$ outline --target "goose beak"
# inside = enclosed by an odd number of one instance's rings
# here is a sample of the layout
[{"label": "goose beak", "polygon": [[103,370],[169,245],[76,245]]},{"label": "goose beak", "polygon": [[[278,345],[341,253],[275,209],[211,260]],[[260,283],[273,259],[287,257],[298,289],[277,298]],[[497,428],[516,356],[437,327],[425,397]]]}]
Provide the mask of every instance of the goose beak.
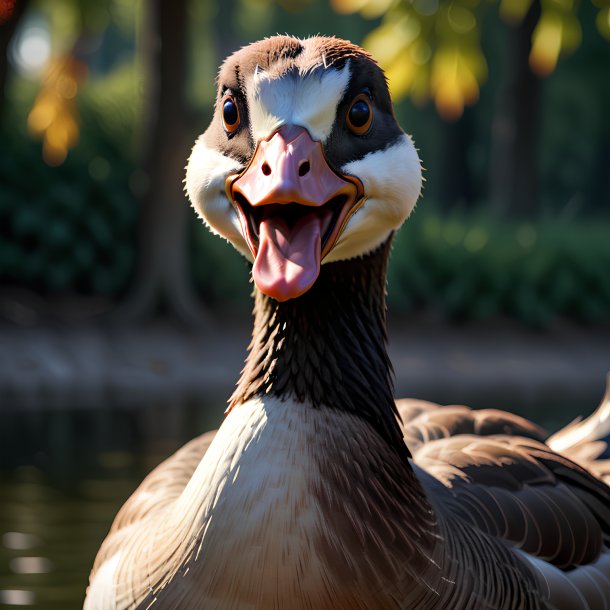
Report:
[{"label": "goose beak", "polygon": [[262,292],[279,301],[283,301],[300,296],[311,287],[319,275],[321,261],[332,250],[348,220],[364,201],[364,190],[361,181],[356,177],[340,174],[331,168],[325,157],[321,143],[313,140],[305,128],[292,125],[284,125],[267,139],[260,141],[248,166],[242,173],[229,176],[226,181],[227,195],[238,213],[242,232],[254,258],[253,279]]}]

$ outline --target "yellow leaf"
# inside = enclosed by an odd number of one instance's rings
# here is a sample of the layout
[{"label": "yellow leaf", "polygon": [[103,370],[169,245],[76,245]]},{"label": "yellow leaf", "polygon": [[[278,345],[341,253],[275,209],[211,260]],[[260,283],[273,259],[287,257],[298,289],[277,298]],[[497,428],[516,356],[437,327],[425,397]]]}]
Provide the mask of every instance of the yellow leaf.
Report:
[{"label": "yellow leaf", "polygon": [[457,34],[462,35],[471,31],[476,27],[477,23],[476,18],[473,12],[463,7],[456,3],[453,3],[448,6],[447,15],[448,21],[451,28]]},{"label": "yellow leaf", "polygon": [[541,76],[547,76],[555,69],[561,48],[562,40],[562,21],[557,13],[546,11],[542,15],[533,33],[532,40],[532,46],[529,59],[530,66],[534,72]]},{"label": "yellow leaf", "polygon": [[392,22],[385,22],[380,26],[371,32],[364,40],[363,45],[367,50],[369,50],[383,68],[387,67],[395,58],[400,53],[404,52],[405,48],[419,35],[421,27],[418,20],[410,16],[405,16],[400,19]]},{"label": "yellow leaf", "polygon": [[574,0],[541,0],[543,12],[548,10],[551,11],[555,10],[561,12],[566,12],[574,10]]},{"label": "yellow leaf", "polygon": [[610,7],[607,7],[601,10],[600,10],[596,18],[596,22],[597,28],[601,35],[610,41]]},{"label": "yellow leaf", "polygon": [[487,64],[484,55],[479,47],[473,47],[462,53],[462,58],[476,79],[478,83],[484,82],[487,77]]},{"label": "yellow leaf", "polygon": [[392,97],[396,100],[404,98],[409,92],[417,73],[418,67],[411,59],[406,48],[405,52],[397,56],[393,62],[389,64],[385,72],[387,77],[390,90]]},{"label": "yellow leaf", "polygon": [[67,156],[67,149],[64,147],[55,145],[55,144],[47,139],[43,140],[43,158],[46,163],[51,166],[59,166],[64,162]]},{"label": "yellow leaf", "polygon": [[510,23],[518,23],[522,21],[528,12],[532,4],[532,0],[501,0],[499,9],[501,17],[506,21]]},{"label": "yellow leaf", "polygon": [[411,45],[410,50],[410,57],[414,63],[421,66],[427,63],[430,59],[432,55],[432,51],[429,44],[422,39],[418,39]]},{"label": "yellow leaf", "polygon": [[474,49],[463,49],[456,45],[446,45],[438,50],[434,57],[430,87],[438,110],[442,117],[449,120],[454,120],[462,114],[464,105],[476,102],[479,96],[479,81],[486,76],[486,67],[483,56]]},{"label": "yellow leaf", "polygon": [[445,47],[438,50],[433,59],[430,87],[433,95],[438,112],[446,119],[454,119],[459,117],[463,111],[464,101],[463,94],[458,79],[458,55],[455,48],[449,48]]},{"label": "yellow leaf", "polygon": [[569,53],[577,49],[581,42],[582,38],[582,32],[579,20],[572,12],[564,14],[562,21],[562,29],[561,52]]},{"label": "yellow leaf", "polygon": [[456,120],[462,115],[464,107],[464,100],[461,91],[455,82],[448,82],[435,93],[435,104],[438,112],[444,120],[452,121]]},{"label": "yellow leaf", "polygon": [[46,130],[52,123],[55,119],[57,112],[57,105],[54,96],[43,91],[37,99],[35,104],[28,117],[28,127],[35,135],[43,135]]},{"label": "yellow leaf", "polygon": [[343,14],[347,14],[357,12],[361,10],[366,5],[368,0],[331,0],[331,5],[333,9],[338,13]]},{"label": "yellow leaf", "polygon": [[394,3],[394,0],[367,0],[362,7],[360,11],[363,16],[368,19],[374,19],[379,17],[383,15],[388,12],[388,11]]},{"label": "yellow leaf", "polygon": [[77,143],[79,135],[79,128],[77,120],[76,98],[78,91],[78,84],[86,75],[86,66],[70,55],[54,59],[50,64],[42,88],[35,100],[34,105],[28,116],[28,126],[31,132],[38,136],[43,138],[43,156],[46,162],[52,165],[61,164],[65,158],[69,149]]}]

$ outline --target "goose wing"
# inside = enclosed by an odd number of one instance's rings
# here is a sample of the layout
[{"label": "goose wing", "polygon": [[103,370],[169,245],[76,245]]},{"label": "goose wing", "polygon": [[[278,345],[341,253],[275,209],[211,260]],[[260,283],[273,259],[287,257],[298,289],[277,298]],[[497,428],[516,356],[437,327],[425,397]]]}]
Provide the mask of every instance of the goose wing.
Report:
[{"label": "goose wing", "polygon": [[91,576],[91,580],[97,570],[120,549],[124,535],[134,525],[167,508],[182,492],[210,445],[217,431],[210,431],[192,440],[154,469],[143,481],[121,508],[114,520],[108,535],[98,553],[96,557]]},{"label": "goose wing", "polygon": [[520,416],[496,409],[487,409],[475,410],[462,405],[455,405],[441,406],[435,403],[414,399],[401,399],[396,401],[397,409],[403,423],[403,431],[406,443],[411,450],[415,451],[424,444],[432,440],[467,434],[482,436],[496,435],[519,436],[541,441],[545,440],[548,435],[543,428]]},{"label": "goose wing", "polygon": [[459,406],[441,408],[431,403],[417,404],[409,401],[398,408],[403,416],[405,437],[412,451],[416,471],[439,515],[450,523],[458,520],[506,544],[525,560],[539,580],[541,589],[546,591],[552,608],[608,609],[610,597],[610,488],[599,478],[577,463],[554,451],[542,441],[546,436],[542,429],[523,418],[499,411],[475,411]]},{"label": "goose wing", "polygon": [[424,443],[414,455],[414,462],[443,484],[443,494],[435,488],[436,497],[443,500],[443,510],[468,522],[490,535],[509,541],[513,545],[562,569],[568,569],[597,560],[604,546],[610,546],[610,490],[605,484],[575,463],[555,453],[543,443],[521,437],[494,436],[482,437],[466,434]]}]

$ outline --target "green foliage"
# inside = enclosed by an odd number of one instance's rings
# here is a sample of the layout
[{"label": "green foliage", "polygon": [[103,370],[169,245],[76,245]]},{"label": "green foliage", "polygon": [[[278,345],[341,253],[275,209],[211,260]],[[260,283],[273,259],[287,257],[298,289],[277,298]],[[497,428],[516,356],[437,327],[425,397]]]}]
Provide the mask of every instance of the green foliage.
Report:
[{"label": "green foliage", "polygon": [[407,312],[421,310],[432,310],[449,319],[481,319],[500,316],[514,317],[534,326],[546,326],[556,317],[568,317],[585,322],[610,322],[610,246],[606,225],[589,220],[576,222],[542,221],[534,223],[512,224],[474,215],[441,217],[436,214],[417,212],[396,238],[389,274],[389,296],[392,309]]},{"label": "green foliage", "polygon": [[203,224],[199,218],[193,220],[191,248],[192,271],[195,283],[201,295],[211,307],[224,309],[228,306],[232,308],[243,309],[250,307],[249,296],[252,291],[250,276],[249,265],[243,257],[230,245],[225,240],[213,235]]},{"label": "green foliage", "polygon": [[12,152],[0,159],[0,284],[22,285],[41,292],[77,292],[87,294],[116,294],[125,289],[132,271],[135,254],[135,205],[128,186],[131,165],[118,148],[97,125],[94,120],[83,131],[83,146],[72,152],[62,166],[55,168],[47,166],[41,158],[40,145],[7,126],[0,134],[3,148]]},{"label": "green foliage", "polygon": [[[607,223],[591,220],[506,223],[484,215],[466,214],[445,216],[420,208],[396,237],[389,273],[389,299],[392,312],[400,315],[429,309],[449,319],[480,319],[506,315],[536,326],[545,326],[560,315],[588,322],[607,322],[610,318],[610,242],[607,238]],[[72,292],[117,295],[127,287],[134,266],[136,209],[128,184],[133,166],[103,130],[99,131],[88,120],[81,144],[60,168],[50,168],[41,161],[39,145],[6,129],[1,138],[10,143],[11,154],[0,157],[0,283],[24,285],[43,292]],[[249,266],[239,254],[193,219],[192,228],[192,265],[195,282],[204,300],[214,308],[249,308]]]},{"label": "green foliage", "polygon": [[[610,80],[599,78],[607,57],[607,42],[591,34],[610,13],[606,0],[582,4],[578,16],[583,32],[581,51],[560,63],[555,77],[546,82],[541,127],[542,205],[565,220],[510,224],[475,214],[443,216],[423,206],[397,236],[390,269],[389,304],[396,314],[431,309],[450,319],[476,319],[508,315],[538,326],[547,324],[558,315],[586,321],[608,321],[610,309],[610,248],[606,226],[583,220],[567,221],[607,204],[604,164],[608,154],[608,127],[605,110],[610,94]],[[134,55],[138,14],[127,0],[60,0],[57,6],[42,2],[36,3],[49,17],[53,34],[66,48],[84,24],[104,35],[100,52],[90,56],[89,77],[78,90],[79,140],[61,167],[51,168],[42,161],[40,144],[22,134],[39,85],[16,77],[9,88],[10,113],[0,134],[0,144],[9,154],[0,155],[0,285],[17,284],[42,292],[120,295],[129,285],[136,254],[136,206],[134,194],[147,180],[133,160],[140,140],[143,67]],[[241,0],[231,3],[202,3],[191,6],[189,101],[209,111],[214,94],[213,75],[221,56],[246,42],[281,30],[304,36],[318,31],[360,41],[371,28],[377,28],[368,38],[381,62],[391,67],[388,74],[419,100],[430,95],[453,117],[479,96],[479,85],[488,77],[490,86],[481,90],[481,103],[472,119],[472,131],[464,151],[476,180],[473,199],[484,199],[493,97],[498,91],[505,54],[501,18],[519,22],[532,2],[528,0],[485,3],[478,0],[438,3],[379,0],[334,0],[333,5],[360,12],[374,21],[336,15],[323,0]],[[247,262],[229,246],[193,220],[191,252],[194,279],[205,301],[220,310],[230,304],[248,309],[251,287]],[[396,108],[403,126],[414,135],[428,171],[427,199],[440,199],[439,188],[445,178],[439,159],[447,157],[443,127],[432,108],[415,108],[408,100]],[[571,49],[568,22],[550,60]],[[557,26],[566,19],[546,20],[547,33],[557,44]],[[207,121],[195,115],[189,117],[194,135]],[[543,13],[562,12],[544,0]],[[569,3],[566,20],[579,6]]]},{"label": "green foliage", "polygon": [[[610,247],[606,224],[589,220],[566,222],[545,220],[529,223],[506,223],[481,214],[457,214],[444,217],[435,212],[418,210],[395,237],[389,271],[388,306],[393,314],[404,315],[427,310],[453,321],[507,317],[519,320],[533,327],[545,327],[559,316],[587,323],[610,323]],[[249,304],[248,295],[251,290],[248,264],[225,241],[214,236],[197,221],[194,229],[193,264],[195,280],[206,301],[213,307],[237,306],[245,309]]]},{"label": "green foliage", "polygon": [[[480,85],[488,78],[486,55],[480,45],[481,21],[488,5],[497,4],[499,14],[506,23],[514,25],[523,21],[530,10],[539,13],[531,38],[529,57],[530,68],[540,76],[547,76],[555,70],[560,56],[570,54],[580,46],[582,39],[582,30],[579,12],[580,4],[571,0],[503,0],[483,3],[479,0],[453,0],[449,2],[428,2],[424,0],[329,0],[338,13],[360,12],[366,18],[382,18],[382,23],[366,37],[363,44],[377,57],[386,72],[394,96],[397,100],[409,94],[417,103],[433,98],[440,115],[448,119],[455,119],[461,115],[465,106],[478,101]],[[605,0],[593,0],[592,4],[597,12],[596,22],[597,29],[604,38],[610,39],[610,4]]]}]

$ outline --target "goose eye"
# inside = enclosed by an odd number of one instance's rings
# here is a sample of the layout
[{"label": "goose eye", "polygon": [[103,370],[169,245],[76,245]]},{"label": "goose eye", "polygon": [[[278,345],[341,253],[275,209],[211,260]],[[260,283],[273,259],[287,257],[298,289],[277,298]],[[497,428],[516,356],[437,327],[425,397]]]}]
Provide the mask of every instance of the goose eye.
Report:
[{"label": "goose eye", "polygon": [[231,134],[236,131],[240,124],[240,113],[235,99],[229,95],[224,99],[222,107],[222,115],[224,127],[227,133]]},{"label": "goose eye", "polygon": [[370,98],[365,94],[361,93],[355,98],[350,107],[347,114],[346,121],[348,127],[355,135],[362,135],[368,131],[372,122],[373,113]]}]

